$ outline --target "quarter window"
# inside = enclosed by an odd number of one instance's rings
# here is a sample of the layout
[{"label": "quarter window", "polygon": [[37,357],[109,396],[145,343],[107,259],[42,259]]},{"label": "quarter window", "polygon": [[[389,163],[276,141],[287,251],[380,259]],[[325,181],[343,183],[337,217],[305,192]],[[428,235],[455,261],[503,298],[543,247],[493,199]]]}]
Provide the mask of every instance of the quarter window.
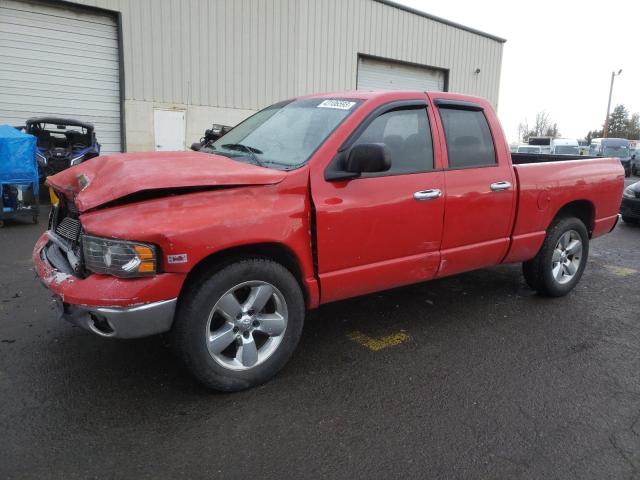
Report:
[{"label": "quarter window", "polygon": [[430,128],[425,107],[420,108],[393,110],[380,115],[371,122],[354,143],[354,145],[365,143],[383,143],[389,148],[391,156],[391,168],[383,175],[413,173],[429,171],[433,169],[433,148]]},{"label": "quarter window", "polygon": [[439,108],[444,129],[448,155],[449,168],[463,168],[496,165],[496,160],[495,150],[490,130],[484,114],[480,111],[445,108]]}]

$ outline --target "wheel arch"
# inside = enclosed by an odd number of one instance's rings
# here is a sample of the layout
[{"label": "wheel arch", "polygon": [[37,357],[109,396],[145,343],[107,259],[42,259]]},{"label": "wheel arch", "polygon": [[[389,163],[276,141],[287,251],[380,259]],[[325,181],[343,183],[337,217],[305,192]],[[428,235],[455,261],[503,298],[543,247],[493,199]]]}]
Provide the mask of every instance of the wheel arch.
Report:
[{"label": "wheel arch", "polygon": [[285,267],[294,277],[300,286],[304,296],[305,304],[308,304],[310,293],[306,287],[302,267],[299,259],[296,255],[290,248],[283,244],[275,242],[265,242],[238,246],[218,251],[200,260],[188,273],[180,293],[180,298],[195,283],[210,271],[222,268],[241,259],[250,258],[262,258],[274,261]]},{"label": "wheel arch", "polygon": [[595,223],[595,208],[592,202],[588,200],[575,200],[566,204],[559,209],[553,218],[549,226],[553,225],[559,218],[575,217],[581,220],[586,227],[590,239],[592,235]]}]

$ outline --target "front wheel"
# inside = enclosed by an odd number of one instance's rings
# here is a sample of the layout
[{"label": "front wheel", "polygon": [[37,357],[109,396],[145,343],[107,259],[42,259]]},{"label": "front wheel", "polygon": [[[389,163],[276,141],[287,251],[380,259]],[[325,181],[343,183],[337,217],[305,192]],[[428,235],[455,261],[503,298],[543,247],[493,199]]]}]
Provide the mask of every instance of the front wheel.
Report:
[{"label": "front wheel", "polygon": [[267,259],[253,258],[235,262],[215,272],[202,276],[199,281],[195,281],[181,299],[172,333],[174,348],[179,359],[200,383],[209,388],[222,391],[238,391],[263,383],[272,377],[285,365],[298,343],[304,321],[305,308],[302,291],[294,276],[282,265]]},{"label": "front wheel", "polygon": [[558,297],[568,294],[578,283],[583,273],[587,261],[589,249],[589,239],[587,230],[583,222],[576,217],[557,219],[548,232],[542,247],[535,258],[523,264],[523,271],[525,279],[528,285],[542,295],[553,297]]}]

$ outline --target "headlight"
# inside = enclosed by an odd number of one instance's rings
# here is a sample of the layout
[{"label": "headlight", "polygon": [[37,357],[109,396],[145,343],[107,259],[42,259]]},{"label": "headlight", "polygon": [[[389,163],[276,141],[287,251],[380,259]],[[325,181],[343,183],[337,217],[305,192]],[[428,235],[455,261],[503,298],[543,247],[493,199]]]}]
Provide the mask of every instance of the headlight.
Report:
[{"label": "headlight", "polygon": [[47,164],[47,160],[45,156],[38,152],[36,152],[36,158],[39,164],[43,166],[46,166]]},{"label": "headlight", "polygon": [[81,155],[71,159],[70,164],[70,166],[73,166],[78,164],[81,163],[84,157],[84,154]]},{"label": "headlight", "polygon": [[85,264],[86,268],[94,273],[107,274],[126,278],[153,275],[157,272],[157,250],[154,245],[89,236],[84,236],[82,241]]},{"label": "headlight", "polygon": [[623,192],[623,196],[626,198],[635,198],[635,192],[630,188],[632,187],[627,187]]}]

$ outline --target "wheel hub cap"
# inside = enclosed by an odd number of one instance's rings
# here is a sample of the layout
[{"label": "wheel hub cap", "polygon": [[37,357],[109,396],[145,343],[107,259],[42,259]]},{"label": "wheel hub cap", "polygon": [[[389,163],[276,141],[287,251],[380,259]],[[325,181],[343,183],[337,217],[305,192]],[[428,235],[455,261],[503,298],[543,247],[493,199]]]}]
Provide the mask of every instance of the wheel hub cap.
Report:
[{"label": "wheel hub cap", "polygon": [[285,297],[274,285],[263,281],[248,281],[234,286],[218,299],[209,315],[205,333],[206,346],[213,359],[222,366],[231,370],[245,370],[255,367],[269,358],[277,349],[284,337],[287,325],[288,313]]},{"label": "wheel hub cap", "polygon": [[582,263],[582,253],[583,247],[580,235],[575,230],[569,230],[560,237],[553,252],[552,261],[552,274],[555,281],[561,284],[565,284],[571,281],[577,273]]}]

